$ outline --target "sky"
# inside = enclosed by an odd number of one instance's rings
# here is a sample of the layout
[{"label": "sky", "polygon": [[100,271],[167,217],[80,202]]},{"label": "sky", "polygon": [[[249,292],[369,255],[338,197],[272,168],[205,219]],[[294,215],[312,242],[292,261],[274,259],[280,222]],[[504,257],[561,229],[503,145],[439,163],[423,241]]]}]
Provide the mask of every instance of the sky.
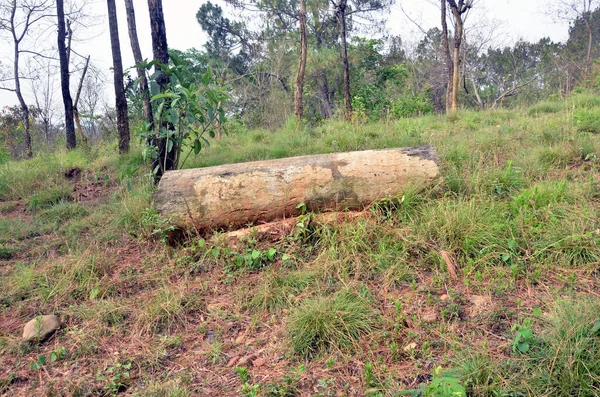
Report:
[{"label": "sky", "polygon": [[[467,25],[484,27],[497,26],[492,37],[497,45],[509,45],[520,39],[536,41],[543,37],[549,37],[555,41],[565,41],[568,34],[568,22],[554,22],[545,12],[554,0],[480,0],[468,18]],[[199,8],[207,0],[162,0],[169,47],[183,50],[194,47],[201,49],[207,37],[198,24],[195,15]],[[424,29],[439,26],[439,9],[434,5],[439,1],[429,0],[397,0],[391,11],[384,34],[400,34],[404,42],[412,46],[423,36],[417,25]],[[102,0],[93,0],[87,12],[95,16],[92,20],[92,26],[85,34],[87,38],[74,44],[74,49],[83,55],[91,55],[91,62],[107,76],[106,95],[108,99],[112,81],[110,77],[112,60],[106,12],[106,2]],[[151,58],[151,47],[149,18],[147,8],[147,0],[134,0],[139,40],[144,58]],[[117,11],[119,23],[119,34],[124,67],[128,68],[134,64],[128,35],[125,11],[123,1],[117,1]],[[16,94],[0,90],[0,107],[17,103]],[[0,59],[4,58],[4,68],[8,60],[6,56],[10,53],[10,41],[0,41]],[[31,94],[25,91],[26,100],[33,102]],[[49,34],[49,42],[54,45],[55,39],[53,34]],[[233,14],[224,6],[226,16]],[[60,93],[57,91],[56,100],[60,101]],[[220,0],[216,3],[224,4]]]}]

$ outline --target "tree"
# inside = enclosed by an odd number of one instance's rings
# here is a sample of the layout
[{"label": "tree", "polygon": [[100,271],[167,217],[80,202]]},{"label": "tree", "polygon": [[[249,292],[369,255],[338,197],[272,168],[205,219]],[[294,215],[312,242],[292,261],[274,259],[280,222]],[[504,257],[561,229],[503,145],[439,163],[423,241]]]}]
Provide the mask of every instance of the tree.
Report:
[{"label": "tree", "polygon": [[136,63],[139,82],[139,90],[142,96],[144,118],[147,124],[149,129],[153,129],[154,121],[149,89],[145,69],[141,66],[143,59],[137,33],[135,14],[135,10],[133,4],[133,0],[125,0],[126,11],[129,36],[135,63]]},{"label": "tree", "polygon": [[446,0],[441,0],[441,13],[442,35],[442,43],[447,71],[448,79],[447,83],[446,102],[446,112],[450,112],[452,108],[453,92],[453,86],[454,66],[451,55],[448,37],[447,16]]},{"label": "tree", "polygon": [[57,15],[58,21],[58,31],[57,35],[59,59],[60,59],[60,66],[61,88],[65,113],[65,123],[66,145],[68,149],[76,149],[76,140],[74,119],[73,110],[73,103],[70,92],[69,59],[66,43],[67,30],[65,21],[64,4],[64,0],[56,0]]},{"label": "tree", "polygon": [[460,62],[460,52],[464,31],[464,24],[466,15],[473,5],[473,0],[459,0],[458,3],[454,0],[447,0],[449,6],[450,6],[454,19],[455,26],[454,27],[454,38],[453,61],[452,93],[452,103],[451,110],[454,114],[458,111],[459,99],[459,94],[460,76],[459,72]]},{"label": "tree", "polygon": [[551,12],[559,19],[568,21],[574,25],[570,28],[570,40],[572,35],[571,31],[577,27],[577,23],[582,24],[585,30],[584,39],[585,44],[583,72],[586,78],[591,70],[592,53],[594,37],[594,29],[598,28],[597,24],[593,17],[593,12],[597,9],[600,4],[600,0],[554,0]]},{"label": "tree", "polygon": [[303,118],[303,101],[304,79],[307,57],[307,37],[306,14],[306,0],[300,0],[299,22],[300,28],[300,48],[301,46],[299,65],[296,80],[296,84],[294,100],[295,114],[298,119]]},{"label": "tree", "polygon": [[347,0],[330,0],[335,12],[334,11],[339,30],[340,46],[344,77],[345,116],[346,120],[352,119],[352,99],[350,85],[350,73],[347,46],[347,40],[348,30],[347,25],[348,19],[355,15],[368,19],[370,14],[387,9],[392,4],[392,0],[350,0],[350,4]]},{"label": "tree", "polygon": [[[166,68],[169,62],[169,57],[167,40],[162,3],[162,0],[148,0],[148,7],[150,16],[153,57],[155,62],[156,82],[161,92],[165,92],[169,84],[169,77],[162,68]],[[176,168],[176,154],[178,149],[173,142],[169,145],[169,136],[174,130],[173,124],[165,120],[158,127],[158,132],[152,144],[157,150],[152,166],[158,181],[165,172]],[[162,104],[162,113],[168,113],[171,103],[167,96]]]},{"label": "tree", "polygon": [[117,113],[117,124],[119,139],[119,149],[120,153],[127,153],[129,149],[130,133],[129,126],[127,102],[125,94],[125,88],[123,80],[123,70],[118,30],[118,24],[115,0],[107,0],[109,25],[113,63],[113,71],[116,109]]},{"label": "tree", "polygon": [[9,31],[13,47],[13,71],[11,79],[2,79],[3,81],[12,80],[13,84],[9,87],[3,86],[0,88],[4,90],[14,92],[18,99],[20,105],[25,137],[26,153],[26,157],[32,157],[33,153],[31,136],[30,115],[30,110],[23,96],[21,80],[23,78],[20,65],[21,55],[27,53],[34,54],[34,51],[27,50],[22,47],[23,41],[27,36],[32,34],[32,30],[40,21],[49,16],[49,11],[52,3],[48,0],[42,0],[27,2],[23,2],[15,0],[11,0],[2,5],[0,20],[0,29]]}]

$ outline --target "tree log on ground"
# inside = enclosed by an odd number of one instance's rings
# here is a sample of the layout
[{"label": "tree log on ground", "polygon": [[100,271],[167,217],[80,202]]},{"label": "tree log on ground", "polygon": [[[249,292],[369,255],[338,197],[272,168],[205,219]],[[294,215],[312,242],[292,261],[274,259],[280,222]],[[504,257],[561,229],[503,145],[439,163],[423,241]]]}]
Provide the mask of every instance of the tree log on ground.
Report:
[{"label": "tree log on ground", "polygon": [[169,171],[162,177],[155,195],[155,204],[161,215],[172,220],[176,226],[200,230],[224,228],[231,229],[257,224],[300,214],[304,202],[307,211],[319,212],[349,210],[361,210],[373,202],[401,194],[408,184],[421,184],[430,182],[438,177],[439,171],[435,149],[430,146],[315,155],[226,165],[196,169]]}]

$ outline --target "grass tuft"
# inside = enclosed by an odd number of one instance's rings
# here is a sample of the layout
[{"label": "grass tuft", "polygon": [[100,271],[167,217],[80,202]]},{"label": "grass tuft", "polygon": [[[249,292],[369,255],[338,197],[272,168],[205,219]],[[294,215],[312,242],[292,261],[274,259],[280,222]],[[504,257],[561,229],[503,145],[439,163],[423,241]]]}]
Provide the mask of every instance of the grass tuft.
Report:
[{"label": "grass tuft", "polygon": [[336,350],[348,350],[359,337],[375,329],[376,315],[365,299],[349,291],[340,291],[329,297],[320,297],[306,301],[290,315],[288,330],[291,339],[292,353],[304,357],[310,357]]}]

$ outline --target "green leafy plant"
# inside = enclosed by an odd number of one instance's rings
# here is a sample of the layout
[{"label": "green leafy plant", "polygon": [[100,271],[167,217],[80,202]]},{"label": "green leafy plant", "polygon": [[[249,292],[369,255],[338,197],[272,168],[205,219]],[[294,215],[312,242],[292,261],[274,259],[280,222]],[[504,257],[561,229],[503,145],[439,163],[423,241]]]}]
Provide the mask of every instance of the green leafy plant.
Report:
[{"label": "green leafy plant", "polygon": [[[52,351],[49,356],[49,362],[52,363],[62,360],[66,358],[67,354],[66,347],[60,346]],[[48,364],[48,357],[45,355],[40,355],[35,362],[30,363],[30,368],[33,370],[39,370],[44,365]]]},{"label": "green leafy plant", "polygon": [[[521,325],[515,324],[510,328],[515,334],[512,345],[512,349],[515,354],[526,354],[530,352],[532,344],[536,342],[533,331],[531,327],[533,323],[533,319],[529,318],[525,319]],[[541,311],[537,308],[534,312],[534,315],[538,316],[541,315]]]},{"label": "green leafy plant", "polygon": [[97,380],[105,382],[104,389],[108,394],[116,394],[126,389],[131,384],[130,373],[132,362],[126,362],[116,361],[113,365],[97,375]]},{"label": "green leafy plant", "polygon": [[292,369],[292,371],[281,378],[279,382],[276,382],[266,385],[264,395],[268,397],[292,397],[296,396],[300,392],[297,387],[300,380],[300,375],[305,371],[305,367],[301,364],[298,368]]},{"label": "green leafy plant", "polygon": [[[182,168],[191,153],[198,154],[204,145],[210,145],[207,136],[216,137],[215,128],[218,123],[221,127],[226,119],[222,104],[228,97],[226,90],[219,82],[210,67],[206,72],[196,76],[199,84],[189,81],[188,73],[185,73],[186,63],[174,53],[170,54],[171,64],[163,65],[156,62],[145,62],[137,66],[148,70],[153,66],[158,66],[160,70],[150,76],[150,85],[155,113],[155,129],[146,124],[139,134],[142,141],[147,144],[143,156],[152,158],[156,165],[153,170],[154,174],[158,173],[160,169],[167,170],[167,158],[169,153],[174,153],[173,164],[173,169]],[[161,93],[157,80],[163,73],[169,77],[169,86]],[[158,141],[164,141],[166,146],[164,153],[164,158],[157,158],[161,155]]]}]

